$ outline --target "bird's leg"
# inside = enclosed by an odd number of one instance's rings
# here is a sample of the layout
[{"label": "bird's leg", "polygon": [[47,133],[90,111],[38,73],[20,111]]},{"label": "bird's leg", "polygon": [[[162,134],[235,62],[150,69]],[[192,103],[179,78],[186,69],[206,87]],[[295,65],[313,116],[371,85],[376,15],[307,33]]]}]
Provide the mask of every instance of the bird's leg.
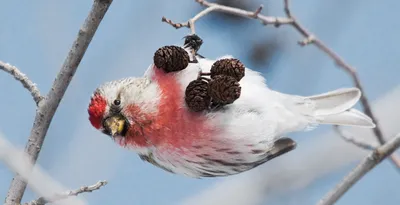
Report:
[{"label": "bird's leg", "polygon": [[203,43],[203,41],[199,36],[195,34],[191,34],[184,37],[185,38],[184,45],[185,48],[189,48],[195,52],[196,53],[200,48]]},{"label": "bird's leg", "polygon": [[210,80],[210,79],[202,76],[209,76],[212,74],[210,73],[206,72],[208,73],[202,72],[201,69],[198,73],[198,75],[197,79],[207,80],[205,81],[209,82]]},{"label": "bird's leg", "polygon": [[209,76],[212,74],[209,72],[204,72],[200,71],[199,74],[199,76]]},{"label": "bird's leg", "polygon": [[198,79],[203,80],[209,82],[210,80],[210,79],[203,77],[198,77]]},{"label": "bird's leg", "polygon": [[219,103],[217,103],[212,100],[209,108],[211,112],[212,111],[217,111],[223,109],[225,104]]},{"label": "bird's leg", "polygon": [[190,61],[190,63],[198,63],[196,56],[198,56],[202,58],[204,58],[204,57],[197,53],[203,43],[203,41],[199,36],[195,34],[191,34],[184,37],[185,41],[184,42],[184,48],[189,48],[192,55],[193,56],[193,60]]}]

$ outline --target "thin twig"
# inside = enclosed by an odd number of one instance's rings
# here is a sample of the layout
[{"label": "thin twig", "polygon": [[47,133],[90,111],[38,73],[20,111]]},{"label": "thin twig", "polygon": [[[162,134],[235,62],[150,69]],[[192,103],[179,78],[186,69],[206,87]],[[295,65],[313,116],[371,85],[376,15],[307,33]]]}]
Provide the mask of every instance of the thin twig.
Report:
[{"label": "thin twig", "polygon": [[45,205],[49,203],[54,203],[54,202],[62,200],[68,198],[72,196],[76,196],[83,193],[92,192],[99,189],[107,184],[107,181],[100,181],[95,184],[90,186],[84,186],[76,190],[70,191],[64,192],[66,193],[55,194],[54,196],[50,197],[41,197],[35,200],[22,204],[25,205]]},{"label": "thin twig", "polygon": [[373,150],[377,147],[376,146],[364,141],[357,139],[353,136],[343,130],[338,127],[340,126],[334,125],[334,129],[338,134],[340,136],[346,141],[355,145],[363,149],[369,150]]},{"label": "thin twig", "polygon": [[290,18],[282,17],[277,17],[267,16],[260,14],[262,10],[263,6],[262,4],[257,10],[253,11],[248,11],[240,9],[208,2],[200,0],[195,1],[199,3],[207,8],[196,15],[194,17],[183,23],[175,23],[171,20],[166,18],[167,17],[162,17],[162,22],[165,22],[177,29],[184,27],[190,28],[193,35],[195,32],[195,22],[204,16],[213,11],[217,11],[225,13],[233,14],[239,16],[252,19],[259,19],[262,24],[267,25],[272,25],[279,26],[283,24],[291,24],[292,20]]},{"label": "thin twig", "polygon": [[177,29],[184,27],[190,28],[191,29],[191,33],[194,34],[195,32],[195,22],[202,17],[206,15],[212,11],[216,10],[218,8],[216,7],[208,7],[208,8],[202,11],[192,18],[187,21],[188,22],[182,23],[174,23],[170,20],[165,17],[162,17],[162,21],[167,23],[171,25]]},{"label": "thin twig", "polygon": [[[292,13],[290,9],[289,0],[284,0],[284,10],[287,17],[279,17],[265,16],[261,14],[261,9],[259,8],[254,12],[227,6],[221,5],[203,0],[194,0],[199,4],[208,8],[199,13],[194,17],[183,23],[174,23],[170,20],[164,17],[163,16],[163,21],[177,28],[187,27],[190,28],[193,35],[195,32],[194,23],[202,17],[212,11],[217,11],[247,18],[259,19],[264,25],[273,25],[277,26],[284,25],[291,25],[305,38],[297,43],[302,46],[313,44],[327,55],[341,68],[350,75],[356,87],[361,91],[362,95],[360,99],[364,112],[372,119],[376,126],[373,130],[380,144],[384,144],[385,142],[381,129],[377,120],[373,113],[370,105],[360,81],[355,68],[346,63],[343,59],[327,46],[313,34],[300,24],[296,18]],[[400,159],[397,155],[393,154],[390,158],[395,167],[400,170]]]},{"label": "thin twig", "polygon": [[254,11],[254,13],[252,15],[253,18],[257,18],[257,17],[261,12],[264,6],[262,5],[261,5],[256,9],[258,10]]},{"label": "thin twig", "polygon": [[[25,148],[25,152],[29,155],[32,162],[34,164],[38,157],[48,129],[58,106],[66,91],[70,82],[76,71],[78,66],[86,51],[100,23],[112,2],[112,0],[94,0],[93,5],[86,19],[78,33],[77,37],[70,50],[54,82],[52,87],[43,102],[39,104],[36,114],[35,119],[28,142]],[[21,202],[22,197],[26,188],[27,183],[17,174],[12,181],[6,199],[6,205],[12,205]]]},{"label": "thin twig", "polygon": [[[363,149],[369,150],[373,150],[378,146],[373,145],[370,143],[363,141],[360,140],[353,136],[349,133],[345,132],[345,131],[340,129],[339,126],[335,125],[334,124],[334,129],[338,134],[340,136],[346,141],[355,145]],[[400,160],[398,156],[399,155],[393,154],[391,156],[390,154],[390,159],[395,165],[400,164]],[[398,171],[400,171],[400,169],[395,169]]]},{"label": "thin twig", "polygon": [[400,147],[400,134],[398,134],[385,144],[379,147],[370,154],[357,165],[339,184],[326,195],[323,199],[319,201],[318,205],[329,205],[333,204],[345,193],[358,181],[369,171],[382,161],[389,155],[393,153],[396,149]]},{"label": "thin twig", "polygon": [[23,73],[16,67],[7,63],[0,61],[0,69],[10,74],[23,85],[23,87],[27,89],[31,94],[33,98],[37,105],[39,104],[39,103],[43,98],[43,96],[41,95],[39,90],[35,83],[34,83]]},{"label": "thin twig", "polygon": [[[372,110],[368,100],[366,96],[362,85],[358,76],[355,68],[348,64],[338,55],[314,35],[311,33],[300,24],[295,17],[291,14],[289,4],[289,0],[284,0],[285,10],[286,15],[293,20],[292,24],[305,38],[305,40],[299,42],[300,45],[304,45],[313,44],[325,53],[332,59],[334,60],[335,64],[341,68],[348,73],[351,77],[356,87],[361,91],[362,95],[360,99],[362,105],[365,113],[372,119],[376,126],[373,130],[380,144],[384,144],[385,142],[381,129],[376,118],[372,112]],[[400,163],[397,161],[393,161],[398,168],[400,168]]]},{"label": "thin twig", "polygon": [[[326,54],[332,59],[334,60],[335,64],[348,73],[351,77],[355,86],[360,90],[362,94],[360,98],[361,104],[363,108],[365,114],[369,116],[376,125],[373,131],[376,137],[381,145],[385,143],[385,140],[382,133],[379,123],[377,119],[372,112],[372,110],[362,85],[355,68],[348,64],[337,54],[327,46],[313,34],[311,33],[299,23],[295,17],[291,13],[289,5],[289,0],[284,0],[284,4],[285,10],[286,15],[293,20],[292,25],[306,38],[298,43],[301,45],[306,45],[313,44],[322,51]],[[400,158],[396,154],[390,155],[390,159],[394,166],[400,171]]]}]

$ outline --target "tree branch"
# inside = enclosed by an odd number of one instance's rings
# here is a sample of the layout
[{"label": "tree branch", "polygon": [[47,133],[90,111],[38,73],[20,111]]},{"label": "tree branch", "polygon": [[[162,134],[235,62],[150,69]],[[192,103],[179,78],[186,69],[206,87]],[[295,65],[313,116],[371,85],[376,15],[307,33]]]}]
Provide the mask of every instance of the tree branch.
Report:
[{"label": "tree branch", "polygon": [[[39,196],[47,196],[52,193],[57,193],[62,192],[67,189],[67,188],[58,182],[50,176],[37,164],[33,173],[30,169],[33,165],[28,156],[23,150],[18,149],[14,146],[0,133],[0,161],[4,163],[12,172],[17,173],[26,181],[29,181],[29,185],[32,190]],[[74,198],[67,201],[69,202],[67,203],[63,201],[58,204],[62,205],[66,205],[70,203],[77,205],[85,205],[86,203],[82,200],[78,198]]]},{"label": "tree branch", "polygon": [[[360,100],[363,107],[364,111],[373,121],[377,125],[374,129],[374,133],[376,136],[380,144],[384,144],[385,142],[381,129],[379,125],[378,121],[372,112],[372,110],[363,88],[360,81],[355,68],[348,64],[338,55],[314,35],[304,28],[291,13],[289,5],[289,0],[284,0],[285,10],[286,15],[293,20],[292,24],[305,38],[305,40],[299,42],[300,45],[304,45],[313,44],[325,53],[332,59],[333,59],[336,64],[337,65],[350,75],[356,87],[361,91],[362,95]],[[399,162],[393,161],[398,168],[400,168]]]},{"label": "tree branch", "polygon": [[[184,23],[175,23],[165,17],[162,18],[162,21],[167,23],[178,29],[184,27],[189,27],[194,35],[195,29],[194,23],[202,17],[212,11],[217,11],[231,14],[247,18],[259,19],[261,23],[265,25],[274,25],[277,27],[281,25],[291,25],[305,38],[297,43],[302,46],[313,44],[327,55],[342,69],[350,75],[355,86],[361,91],[362,95],[360,99],[364,112],[372,119],[376,126],[373,130],[380,144],[384,144],[385,142],[381,129],[377,120],[373,113],[370,105],[360,81],[355,68],[348,64],[338,55],[314,35],[298,22],[297,18],[293,15],[290,9],[289,0],[284,0],[284,10],[287,17],[275,17],[262,15],[261,12],[262,6],[255,11],[248,11],[241,9],[220,5],[215,3],[211,3],[205,0],[194,0],[199,4],[208,8],[199,13],[195,16]],[[397,155],[393,154],[390,158],[395,167],[400,170],[400,159]]]},{"label": "tree branch", "polygon": [[367,142],[356,139],[355,137],[344,131],[339,128],[339,126],[335,125],[334,124],[334,129],[338,134],[340,136],[346,141],[355,145],[363,149],[370,150],[374,150],[377,146],[371,144]]},{"label": "tree branch", "polygon": [[369,171],[382,161],[389,155],[393,153],[396,149],[400,147],[400,133],[393,138],[385,144],[381,146],[374,150],[374,151],[361,161],[362,162],[350,172],[344,179],[319,202],[318,205],[329,205],[333,204],[345,193],[358,181]]},{"label": "tree branch", "polygon": [[184,27],[190,28],[193,35],[195,32],[195,22],[207,14],[213,11],[217,11],[232,14],[246,18],[255,19],[259,19],[262,24],[267,25],[272,25],[279,26],[283,24],[292,24],[292,19],[284,17],[275,17],[267,16],[260,14],[262,10],[263,6],[262,4],[257,10],[253,11],[248,11],[240,9],[208,2],[203,0],[195,0],[199,3],[207,8],[196,15],[194,17],[183,23],[175,23],[171,20],[166,18],[167,17],[162,17],[162,22],[165,22],[177,29]]},{"label": "tree branch", "polygon": [[[335,63],[339,67],[350,75],[355,86],[360,90],[362,94],[360,98],[361,104],[363,108],[365,114],[369,116],[375,124],[376,126],[373,131],[380,144],[383,145],[385,142],[379,123],[377,119],[374,115],[362,85],[355,68],[348,64],[338,55],[314,35],[304,28],[291,13],[289,5],[289,0],[284,0],[284,4],[285,10],[286,15],[293,20],[292,25],[306,38],[298,43],[303,46],[310,44],[314,44],[318,48],[329,56]],[[400,171],[400,158],[396,154],[390,155],[390,159],[395,167]]]},{"label": "tree branch", "polygon": [[26,88],[31,94],[33,98],[36,103],[37,106],[39,103],[43,98],[41,95],[39,90],[35,83],[34,83],[23,73],[16,67],[4,62],[0,61],[0,69],[10,74],[18,81],[20,81],[24,88]]},{"label": "tree branch", "polygon": [[[93,5],[86,19],[78,33],[77,37],[70,50],[54,82],[52,87],[43,102],[39,104],[29,139],[24,151],[29,155],[32,162],[34,164],[38,157],[49,126],[61,100],[84,55],[100,23],[112,2],[112,0],[94,0]],[[11,183],[5,203],[8,205],[20,203],[27,184],[19,175],[16,175]]]},{"label": "tree branch", "polygon": [[107,184],[107,181],[100,181],[95,184],[90,186],[84,186],[76,190],[65,192],[66,193],[57,194],[51,197],[41,197],[35,200],[22,204],[25,205],[44,205],[58,201],[68,198],[72,196],[76,196],[83,193],[92,192],[99,189]]},{"label": "tree branch", "polygon": [[[373,150],[376,149],[377,146],[367,142],[363,141],[360,140],[348,133],[340,129],[339,126],[335,125],[334,124],[334,129],[338,134],[340,136],[346,141],[355,145],[363,149],[369,150]],[[390,156],[390,160],[394,163],[392,164],[396,165],[400,164],[400,160],[398,156],[399,155],[393,154],[391,155]],[[398,171],[400,171],[400,169],[395,169]]]}]

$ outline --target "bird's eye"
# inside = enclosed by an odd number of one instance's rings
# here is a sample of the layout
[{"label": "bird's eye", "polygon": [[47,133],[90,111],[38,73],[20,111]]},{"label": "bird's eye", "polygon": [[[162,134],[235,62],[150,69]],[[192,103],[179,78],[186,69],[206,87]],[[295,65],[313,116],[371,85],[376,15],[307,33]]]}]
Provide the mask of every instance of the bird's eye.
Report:
[{"label": "bird's eye", "polygon": [[120,100],[114,100],[113,104],[114,102],[114,105],[119,106],[121,102]]}]

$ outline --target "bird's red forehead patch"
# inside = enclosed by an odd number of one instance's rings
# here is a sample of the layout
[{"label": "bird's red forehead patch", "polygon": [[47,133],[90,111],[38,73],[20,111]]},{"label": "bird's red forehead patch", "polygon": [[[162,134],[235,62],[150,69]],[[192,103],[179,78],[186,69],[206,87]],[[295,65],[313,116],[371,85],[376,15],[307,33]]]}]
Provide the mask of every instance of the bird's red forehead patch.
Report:
[{"label": "bird's red forehead patch", "polygon": [[101,127],[101,123],[102,119],[103,119],[107,104],[105,99],[100,95],[99,94],[95,94],[91,99],[88,110],[89,118],[89,119],[92,125],[97,129],[98,129]]}]

